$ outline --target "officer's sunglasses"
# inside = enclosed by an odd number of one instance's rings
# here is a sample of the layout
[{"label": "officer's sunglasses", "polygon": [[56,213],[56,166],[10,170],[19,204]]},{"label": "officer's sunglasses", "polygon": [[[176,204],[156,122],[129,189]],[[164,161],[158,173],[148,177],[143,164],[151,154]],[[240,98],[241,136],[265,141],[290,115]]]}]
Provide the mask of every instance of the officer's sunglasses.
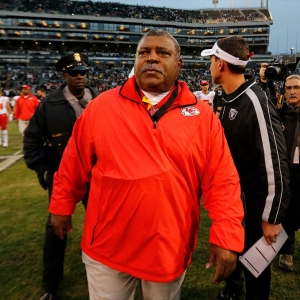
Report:
[{"label": "officer's sunglasses", "polygon": [[87,70],[66,70],[67,73],[72,77],[77,77],[79,73],[81,76],[85,76],[87,74]]}]

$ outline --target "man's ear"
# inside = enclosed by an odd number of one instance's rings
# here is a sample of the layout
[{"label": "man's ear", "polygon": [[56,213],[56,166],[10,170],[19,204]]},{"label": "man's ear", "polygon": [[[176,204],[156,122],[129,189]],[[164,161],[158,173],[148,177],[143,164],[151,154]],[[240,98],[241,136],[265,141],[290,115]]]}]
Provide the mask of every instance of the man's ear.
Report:
[{"label": "man's ear", "polygon": [[220,71],[224,71],[225,65],[225,63],[223,59],[219,59],[218,62],[218,67]]}]

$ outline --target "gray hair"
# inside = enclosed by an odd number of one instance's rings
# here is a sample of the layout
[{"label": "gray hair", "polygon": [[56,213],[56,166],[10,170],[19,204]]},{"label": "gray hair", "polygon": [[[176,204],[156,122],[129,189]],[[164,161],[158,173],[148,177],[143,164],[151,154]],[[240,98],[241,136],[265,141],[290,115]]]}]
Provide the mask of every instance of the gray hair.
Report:
[{"label": "gray hair", "polygon": [[177,53],[178,58],[180,57],[181,49],[179,44],[177,40],[168,32],[164,30],[160,29],[151,29],[142,37],[138,43],[137,48],[137,50],[142,40],[147,37],[152,36],[163,36],[168,38],[171,39],[174,45],[176,53]]},{"label": "gray hair", "polygon": [[300,80],[300,75],[296,74],[293,74],[287,77],[285,82],[287,82],[287,81],[292,79],[296,79]]}]

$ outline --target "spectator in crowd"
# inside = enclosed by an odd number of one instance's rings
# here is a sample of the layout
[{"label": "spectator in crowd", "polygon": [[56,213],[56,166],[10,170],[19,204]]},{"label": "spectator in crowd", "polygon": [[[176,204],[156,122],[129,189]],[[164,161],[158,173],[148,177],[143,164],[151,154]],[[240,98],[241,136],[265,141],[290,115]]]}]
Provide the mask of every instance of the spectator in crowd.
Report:
[{"label": "spectator in crowd", "polygon": [[[295,248],[295,233],[300,227],[300,203],[299,199],[300,191],[300,165],[299,160],[300,138],[300,117],[299,113],[300,109],[300,76],[296,74],[288,76],[285,81],[285,101],[281,109],[277,109],[280,115],[283,127],[283,131],[286,143],[290,169],[290,204],[286,216],[283,221],[282,224],[288,235],[288,239],[280,250],[279,261],[279,267],[288,272],[291,272],[295,270],[293,259]],[[272,85],[274,85],[273,80],[267,80],[265,76],[265,71],[268,64],[266,63],[262,63],[260,69],[260,84],[265,91],[269,89],[273,90]]]},{"label": "spectator in crowd", "polygon": [[214,97],[215,96],[215,92],[211,91],[209,91],[209,81],[207,80],[201,80],[200,82],[201,90],[199,91],[194,92],[194,94],[197,98],[198,99],[203,101],[211,106],[212,106]]},{"label": "spectator in crowd", "polygon": [[[51,195],[53,186],[53,176],[59,165],[64,150],[71,135],[74,124],[76,120],[82,113],[88,103],[97,96],[96,91],[87,85],[88,58],[85,54],[73,53],[60,58],[56,64],[56,68],[57,72],[63,72],[63,76],[66,83],[59,87],[42,101],[31,119],[25,132],[23,149],[25,162],[28,167],[36,172],[40,184],[43,188],[48,190],[49,200]],[[49,216],[46,222],[45,237],[43,252],[43,269],[41,300],[54,299],[59,283],[63,278],[63,267],[66,244],[66,239],[60,240],[53,231]],[[87,192],[82,198],[85,206],[87,201]]]},{"label": "spectator in crowd", "polygon": [[8,147],[8,129],[7,131],[8,115],[9,115],[11,119],[12,113],[11,107],[10,105],[10,101],[9,97],[5,96],[5,95],[2,89],[0,89],[0,125],[1,129],[0,134],[0,145],[2,145],[2,147]]},{"label": "spectator in crowd", "polygon": [[[270,246],[275,242],[282,229],[281,225],[289,202],[289,174],[285,143],[281,125],[275,108],[262,90],[256,83],[254,77],[246,81],[244,75],[246,66],[250,56],[247,41],[237,35],[217,40],[212,49],[202,51],[201,56],[210,56],[212,81],[217,84],[221,84],[226,94],[225,101],[220,117],[231,152],[240,177],[243,199],[244,200],[246,229],[245,234],[245,251],[249,249],[262,235]],[[271,271],[270,265],[256,278],[244,267],[247,300],[265,300],[269,299],[270,289]],[[243,293],[243,282],[240,265],[227,281],[225,288],[217,295],[217,299],[231,299]]]},{"label": "spectator in crowd", "polygon": [[41,87],[37,89],[36,94],[37,96],[40,101],[44,100],[46,96],[46,92],[45,92],[44,88]]},{"label": "spectator in crowd", "polygon": [[293,257],[295,249],[295,233],[300,227],[300,166],[299,162],[300,152],[299,153],[300,145],[300,117],[299,113],[300,109],[300,76],[296,74],[286,77],[285,84],[285,98],[286,100],[280,113],[284,131],[283,131],[287,147],[287,150],[290,168],[290,204],[286,216],[283,221],[282,224],[288,235],[288,239],[280,250],[279,261],[279,267],[288,272],[294,271]]},{"label": "spectator in crowd", "polygon": [[210,234],[210,252],[206,267],[210,269],[217,261],[214,282],[221,282],[235,268],[236,252],[243,250],[244,232],[242,225],[243,211],[237,174],[219,122],[209,107],[201,101],[197,101],[184,82],[176,81],[182,64],[179,44],[173,36],[162,30],[149,30],[138,43],[133,75],[122,86],[101,94],[90,104],[76,123],[54,181],[54,187],[49,209],[54,230],[63,241],[66,231],[72,231],[71,216],[74,212],[76,204],[85,193],[87,183],[91,183],[83,236],[81,244],[88,281],[90,299],[103,299],[126,300],[133,299],[138,282],[141,286],[140,296],[145,299],[180,299],[181,285],[197,242],[199,223],[199,199],[203,193],[204,206],[212,219]]},{"label": "spectator in crowd", "polygon": [[39,103],[38,99],[30,92],[31,88],[29,85],[22,85],[21,95],[15,105],[14,114],[14,118],[16,123],[19,127],[19,131],[22,136],[24,135],[24,131],[28,125],[29,121],[36,109]]}]

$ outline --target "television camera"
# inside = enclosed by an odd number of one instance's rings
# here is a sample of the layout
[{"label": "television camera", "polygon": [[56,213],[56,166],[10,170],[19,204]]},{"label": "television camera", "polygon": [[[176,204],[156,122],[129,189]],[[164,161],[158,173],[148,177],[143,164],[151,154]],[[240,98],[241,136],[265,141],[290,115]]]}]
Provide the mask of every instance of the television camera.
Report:
[{"label": "television camera", "polygon": [[281,59],[276,59],[275,61],[270,63],[266,69],[265,72],[265,76],[268,80],[272,80],[285,81],[288,75],[288,64],[284,61]]}]

